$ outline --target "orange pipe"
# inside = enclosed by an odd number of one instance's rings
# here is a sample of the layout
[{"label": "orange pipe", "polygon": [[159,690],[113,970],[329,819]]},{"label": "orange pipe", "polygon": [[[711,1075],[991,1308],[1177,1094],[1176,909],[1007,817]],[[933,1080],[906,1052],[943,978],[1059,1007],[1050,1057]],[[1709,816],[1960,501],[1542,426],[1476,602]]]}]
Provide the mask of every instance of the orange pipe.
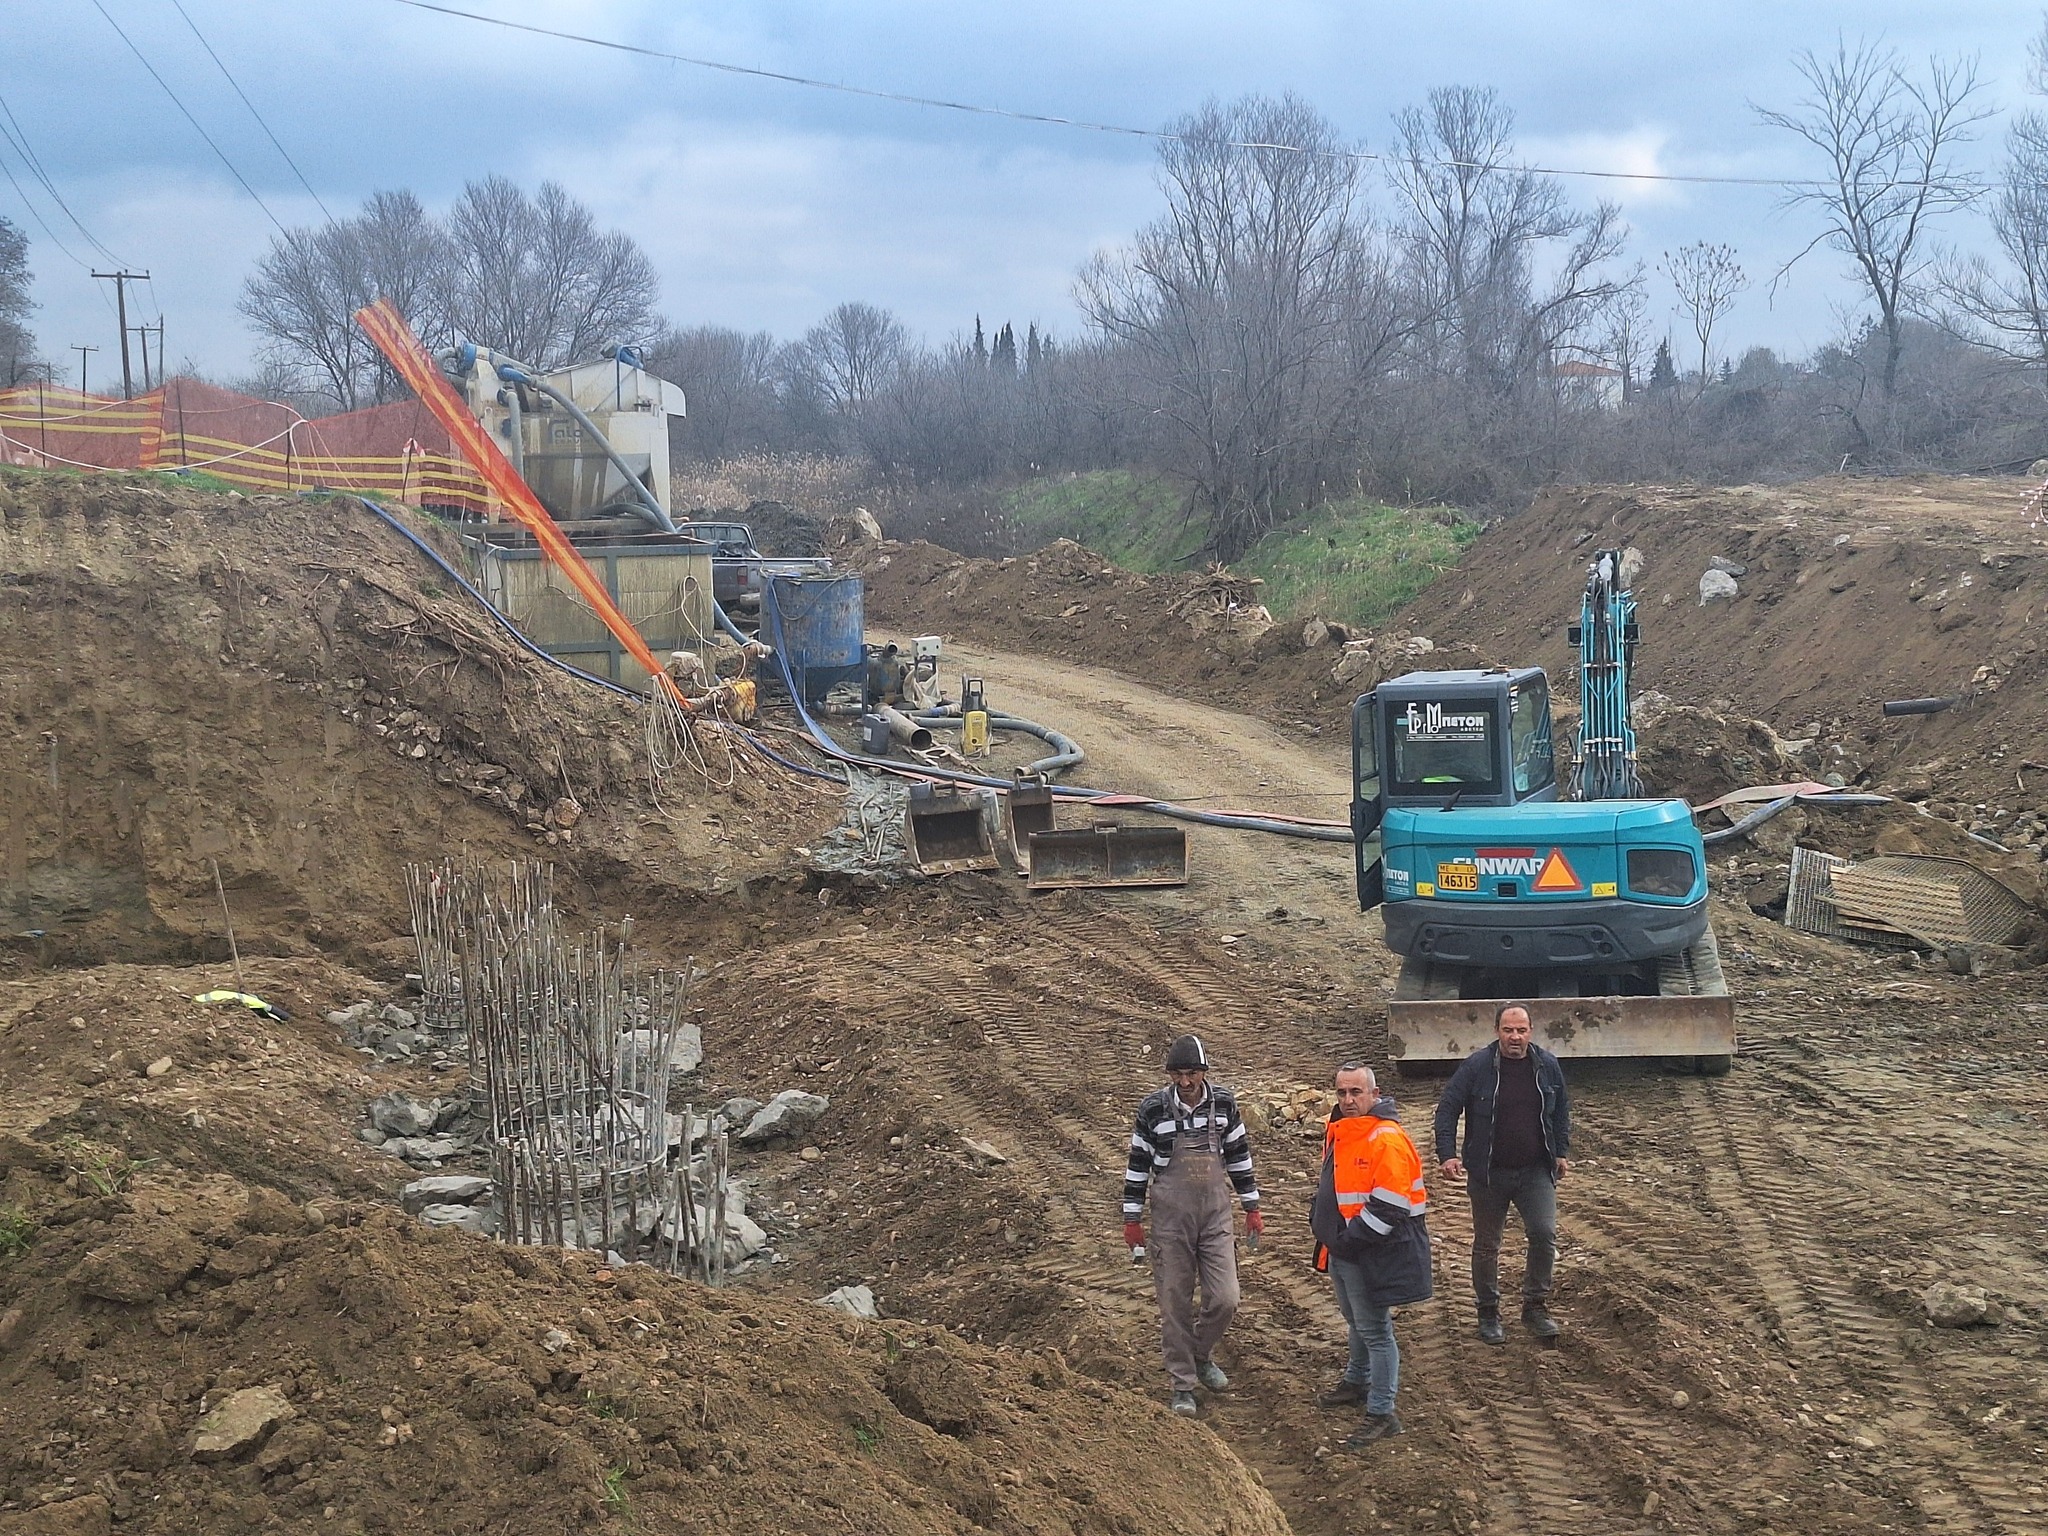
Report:
[{"label": "orange pipe", "polygon": [[665,689],[682,708],[695,711],[656,659],[643,638],[616,605],[601,579],[562,531],[500,449],[472,415],[390,300],[380,299],[355,313],[356,321],[433,414],[511,514],[532,533],[545,556],[561,569],[619,642]]}]

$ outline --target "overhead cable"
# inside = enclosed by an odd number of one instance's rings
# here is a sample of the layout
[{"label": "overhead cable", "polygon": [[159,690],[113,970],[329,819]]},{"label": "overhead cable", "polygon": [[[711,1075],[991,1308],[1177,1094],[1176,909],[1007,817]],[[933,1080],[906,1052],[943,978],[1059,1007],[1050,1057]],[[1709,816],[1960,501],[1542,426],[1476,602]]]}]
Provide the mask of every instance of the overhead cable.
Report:
[{"label": "overhead cable", "polygon": [[[1228,140],[950,100],[837,82],[687,55],[515,21],[424,0],[395,0],[396,4],[515,31],[718,72],[912,106],[992,117],[1012,121],[1166,142],[1212,144],[1227,148],[1284,152],[1320,158],[1383,163],[1408,159],[1360,149],[1333,149],[1258,140]],[[1606,180],[1802,189],[1823,185],[1812,180],[1582,169],[1430,158],[1421,162],[1439,168],[1491,172],[1504,170],[1538,175]]]},{"label": "overhead cable", "polygon": [[[7,126],[0,126],[0,134],[19,154],[32,175],[92,247],[111,263],[118,266],[124,264],[82,222],[66,201],[36,155],[25,130],[4,97],[0,97],[0,115],[5,117]],[[81,265],[89,265],[64,248],[53,233],[44,225],[46,232],[65,254]]]},{"label": "overhead cable", "polygon": [[14,188],[27,212],[61,253],[81,268],[90,269],[91,263],[82,259],[67,247],[44,219],[4,160],[0,160],[0,172]]},{"label": "overhead cable", "polygon": [[230,72],[224,62],[187,12],[181,0],[170,1],[258,124],[330,223],[337,221],[310,182],[259,111]]},{"label": "overhead cable", "polygon": [[172,89],[162,75],[99,0],[92,0],[94,6],[203,139],[242,188],[257,204],[281,234],[290,234],[286,227],[189,109]]}]

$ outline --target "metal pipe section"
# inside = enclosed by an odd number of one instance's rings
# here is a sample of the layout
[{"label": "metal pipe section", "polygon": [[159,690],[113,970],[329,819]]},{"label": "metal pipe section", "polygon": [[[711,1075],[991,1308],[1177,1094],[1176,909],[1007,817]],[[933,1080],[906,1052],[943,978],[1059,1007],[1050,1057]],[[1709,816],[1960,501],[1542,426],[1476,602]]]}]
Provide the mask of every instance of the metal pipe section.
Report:
[{"label": "metal pipe section", "polygon": [[892,738],[916,751],[925,751],[932,747],[934,740],[930,731],[901,712],[885,704],[877,704],[873,709],[888,725]]},{"label": "metal pipe section", "polygon": [[1702,834],[1703,845],[1712,846],[1744,837],[1796,803],[1827,805],[1872,805],[1888,803],[1890,797],[1879,794],[1846,792],[1837,794],[1790,795],[1766,803],[1727,827]]},{"label": "metal pipe section", "polygon": [[1882,714],[1887,717],[1933,714],[1944,711],[1960,703],[1961,699],[1957,697],[1928,697],[1902,700],[1887,701],[1882,704]]},{"label": "metal pipe section", "polygon": [[523,481],[526,477],[524,458],[523,427],[523,411],[518,384],[507,381],[500,395],[508,410],[509,456],[513,467]]}]

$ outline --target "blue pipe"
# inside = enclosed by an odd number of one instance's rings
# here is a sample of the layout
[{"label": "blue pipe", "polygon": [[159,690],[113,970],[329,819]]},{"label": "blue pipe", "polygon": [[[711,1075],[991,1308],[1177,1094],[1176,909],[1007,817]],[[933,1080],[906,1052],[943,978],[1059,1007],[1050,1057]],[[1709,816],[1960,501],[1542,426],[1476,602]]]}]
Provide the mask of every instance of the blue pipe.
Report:
[{"label": "blue pipe", "polygon": [[[851,753],[830,738],[805,708],[785,656],[779,608],[771,585],[763,591],[763,615],[774,631],[776,664],[806,730],[818,748],[837,760],[876,771],[917,776],[1007,792],[1011,782],[973,773],[919,766],[915,771],[894,760]],[[1254,831],[1327,842],[1354,843],[1354,836],[1348,826],[1283,822],[1261,817],[1199,810],[1165,801],[1146,799],[1123,802],[1136,809],[1195,824]],[[1118,792],[1073,785],[1054,785],[1053,794],[1077,800],[1125,799]]]},{"label": "blue pipe", "polygon": [[[384,507],[362,496],[356,500],[420,551],[525,651],[572,677],[640,703],[646,703],[645,695],[575,667],[539,647],[507,620],[459,570]],[[842,776],[791,760],[774,751],[754,733],[742,730],[738,732],[755,751],[791,772],[844,784]],[[716,616],[732,628],[722,609],[713,603]]]},{"label": "blue pipe", "polygon": [[[850,753],[830,739],[804,706],[783,650],[780,617],[771,588],[764,592],[764,613],[775,630],[775,664],[813,743],[834,760],[880,772],[937,779],[1005,791],[1011,787],[1009,781],[974,774],[934,768],[911,770],[892,760]],[[356,500],[415,547],[477,604],[527,652],[572,677],[645,704],[645,696],[575,667],[541,649],[500,614],[459,570],[391,513],[368,498],[358,496]],[[1323,841],[1351,843],[1349,828],[1273,821],[1265,818],[1204,811],[1157,800],[1134,801],[1132,807],[1192,823]],[[751,731],[737,731],[757,753],[794,773],[835,783],[847,782],[837,774],[794,761],[772,750]],[[1116,791],[1061,785],[1054,787],[1053,793],[1082,801],[1119,797]],[[716,603],[713,611],[730,633],[739,633]]]}]

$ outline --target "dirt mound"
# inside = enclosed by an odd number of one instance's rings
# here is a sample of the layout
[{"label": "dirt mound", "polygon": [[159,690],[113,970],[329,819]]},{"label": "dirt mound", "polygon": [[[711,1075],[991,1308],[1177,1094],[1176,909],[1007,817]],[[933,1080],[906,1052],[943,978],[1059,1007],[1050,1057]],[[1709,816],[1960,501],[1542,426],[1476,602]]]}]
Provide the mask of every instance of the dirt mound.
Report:
[{"label": "dirt mound", "polygon": [[[608,1273],[589,1255],[504,1247],[424,1226],[387,1203],[406,1171],[350,1135],[365,1099],[386,1087],[435,1088],[408,1065],[371,1067],[337,1040],[321,1010],[380,990],[330,961],[272,959],[253,964],[249,983],[291,1016],[281,1022],[192,1003],[213,969],[111,966],[35,975],[0,988],[0,1458],[0,1530],[105,1532],[110,1518],[137,1532],[354,1531],[434,1530],[548,1536],[569,1527],[776,1532],[862,1530],[1149,1530],[1162,1488],[1201,1513],[1166,1529],[1277,1534],[1287,1526],[1242,1466],[1157,1405],[1075,1372],[1055,1349],[1013,1348],[999,1355],[907,1318],[864,1323],[814,1306],[788,1286],[717,1292],[637,1268]],[[243,1416],[266,1403],[285,1417],[224,1452],[195,1438],[217,1409]]]},{"label": "dirt mound", "polygon": [[[1605,487],[1545,491],[1525,514],[1501,523],[1465,550],[1456,568],[1396,617],[1395,625],[1568,675],[1575,662],[1565,636],[1594,550],[1634,545],[1649,562],[1636,586],[1642,634],[1635,684],[1683,704],[1768,722],[1810,776],[1840,770],[1849,781],[1914,790],[1993,824],[2048,804],[2048,663],[2034,622],[2048,599],[2048,538],[2024,519],[2018,481],[1932,477],[1914,481],[1823,480],[1782,488]],[[1886,720],[1879,708],[1885,700],[1940,695],[1968,699],[1946,714]],[[1715,558],[1737,567],[1734,597],[1701,601],[1699,582]]]},{"label": "dirt mound", "polygon": [[[420,1224],[389,1210],[338,1205],[317,1214],[221,1185],[170,1193],[140,1182],[128,1193],[49,1204],[29,1251],[0,1270],[10,1504],[64,1519],[67,1504],[99,1499],[124,1528],[144,1532],[416,1530],[429,1508],[434,1531],[549,1536],[570,1528],[760,1532],[1022,1530],[1128,1531],[1155,1528],[1156,1490],[1171,1487],[1207,1530],[1278,1534],[1286,1522],[1238,1465],[1155,1407],[1073,1376],[1052,1351],[994,1356],[934,1328],[842,1318],[799,1300],[709,1291],[653,1273],[605,1270],[589,1255],[504,1247]],[[198,1430],[267,1396],[277,1421],[227,1448],[210,1448]]]},{"label": "dirt mound", "polygon": [[729,793],[677,781],[655,806],[639,705],[576,680],[527,652],[412,548],[349,497],[216,496],[123,479],[8,472],[0,482],[0,790],[10,807],[0,865],[0,907],[14,960],[152,959],[224,952],[210,866],[218,860],[244,945],[256,951],[359,950],[403,931],[403,863],[455,853],[552,852],[571,881],[701,884],[776,862],[800,816],[781,782],[744,772]]},{"label": "dirt mound", "polygon": [[1106,666],[1198,693],[1249,664],[1257,641],[1272,625],[1256,601],[1256,582],[1198,572],[1154,575],[1128,572],[1074,541],[1061,539],[1031,555],[994,560],[966,558],[927,542],[854,545],[843,552],[863,571],[870,623],[967,635],[988,644]]}]

